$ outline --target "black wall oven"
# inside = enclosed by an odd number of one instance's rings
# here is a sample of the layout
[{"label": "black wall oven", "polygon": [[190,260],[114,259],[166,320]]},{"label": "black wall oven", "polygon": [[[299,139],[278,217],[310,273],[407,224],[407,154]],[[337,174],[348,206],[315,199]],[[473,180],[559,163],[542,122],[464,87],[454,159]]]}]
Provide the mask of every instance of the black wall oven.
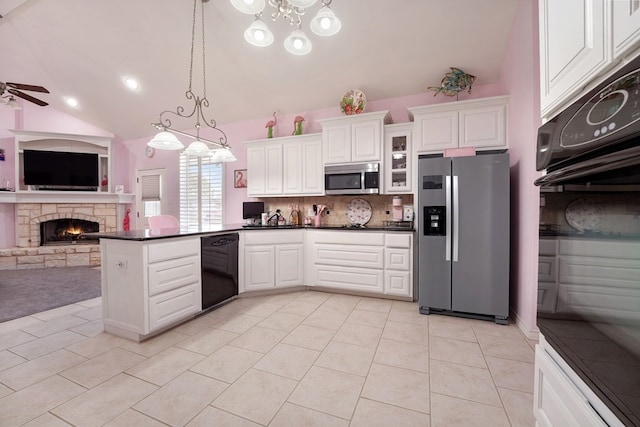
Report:
[{"label": "black wall oven", "polygon": [[538,129],[537,168],[548,172],[535,182],[540,188],[540,241],[538,307],[538,326],[545,339],[624,425],[640,426],[640,56],[611,76],[597,89],[591,92]]}]

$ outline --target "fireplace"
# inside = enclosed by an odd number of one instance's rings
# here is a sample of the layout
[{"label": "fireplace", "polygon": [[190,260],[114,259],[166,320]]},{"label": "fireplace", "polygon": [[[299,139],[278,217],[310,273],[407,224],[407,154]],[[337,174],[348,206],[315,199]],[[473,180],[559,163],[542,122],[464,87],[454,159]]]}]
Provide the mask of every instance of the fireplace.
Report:
[{"label": "fireplace", "polygon": [[98,222],[80,219],[61,218],[40,222],[40,246],[56,245],[79,244],[93,244],[98,243],[98,240],[90,239],[86,239],[83,233],[99,232],[100,226]]}]

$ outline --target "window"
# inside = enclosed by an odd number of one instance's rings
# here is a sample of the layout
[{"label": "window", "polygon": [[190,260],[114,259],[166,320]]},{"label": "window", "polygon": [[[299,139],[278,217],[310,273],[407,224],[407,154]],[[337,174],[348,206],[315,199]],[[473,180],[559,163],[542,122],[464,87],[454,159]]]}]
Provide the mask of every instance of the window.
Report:
[{"label": "window", "polygon": [[188,156],[180,153],[180,216],[181,228],[190,231],[198,231],[201,226],[222,224],[222,209],[223,167],[221,163],[212,163],[210,157],[201,158]]},{"label": "window", "polygon": [[136,192],[136,201],[137,211],[135,228],[140,229],[148,228],[148,218],[155,215],[164,214],[166,210],[167,190],[165,175],[166,173],[165,169],[151,169],[147,170],[138,170],[136,174],[137,191]]}]

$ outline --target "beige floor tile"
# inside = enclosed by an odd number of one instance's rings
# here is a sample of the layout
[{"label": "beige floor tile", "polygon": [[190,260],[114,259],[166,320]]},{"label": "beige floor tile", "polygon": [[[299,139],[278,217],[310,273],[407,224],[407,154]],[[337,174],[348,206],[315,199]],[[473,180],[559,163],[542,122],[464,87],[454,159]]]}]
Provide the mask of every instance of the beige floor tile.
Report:
[{"label": "beige floor tile", "polygon": [[[37,339],[35,336],[19,330],[11,331],[0,335],[0,350],[4,350],[23,344],[33,341]],[[36,326],[40,326],[38,323]]]},{"label": "beige floor tile", "polygon": [[220,318],[212,317],[208,315],[205,315],[194,318],[187,322],[175,327],[171,329],[171,332],[192,336],[200,333],[209,330],[222,321]]},{"label": "beige floor tile", "polygon": [[35,419],[23,425],[22,427],[70,427],[71,425],[61,420],[55,416],[48,412]]},{"label": "beige floor tile", "polygon": [[266,328],[274,329],[283,331],[287,332],[291,332],[296,326],[302,322],[305,318],[304,316],[293,314],[288,313],[276,312],[260,322],[258,326]]},{"label": "beige floor tile", "polygon": [[329,329],[337,331],[351,312],[346,311],[344,312],[339,312],[323,310],[320,308],[314,312],[307,317],[302,323],[306,325],[314,326]]},{"label": "beige floor tile", "polygon": [[0,385],[0,398],[7,396],[15,392],[11,389],[1,384]]},{"label": "beige floor tile", "polygon": [[241,297],[221,306],[214,309],[208,312],[203,316],[212,319],[216,319],[223,320],[228,319],[238,314],[241,309],[249,306],[255,303],[249,298],[245,298]]},{"label": "beige floor tile", "polygon": [[360,310],[364,310],[385,313],[389,313],[391,309],[393,303],[391,300],[387,300],[375,298],[369,298],[363,297],[358,303],[354,309]]},{"label": "beige floor tile", "polygon": [[164,427],[167,425],[132,409],[127,410],[106,424],[105,423],[105,427]]},{"label": "beige floor tile", "polygon": [[431,427],[484,427],[488,426],[497,427],[503,426],[508,427],[510,426],[508,419],[503,408],[478,403],[434,393],[431,396],[432,400],[431,409]]},{"label": "beige floor tile", "polygon": [[77,365],[60,373],[60,375],[87,388],[92,388],[109,379],[123,372],[133,366],[146,360],[143,356],[118,348],[117,348],[101,354],[91,359]]},{"label": "beige floor tile", "polygon": [[239,336],[240,334],[217,329],[208,329],[184,340],[174,346],[204,355],[209,355],[221,348],[225,345]]},{"label": "beige floor tile", "polygon": [[296,380],[302,379],[319,355],[320,351],[317,351],[281,343],[276,346],[254,365],[254,368],[274,374],[279,375]]},{"label": "beige floor tile", "polygon": [[267,302],[260,302],[260,303],[245,307],[239,310],[239,312],[247,315],[260,317],[265,318],[282,308],[283,306]]},{"label": "beige floor tile", "polygon": [[290,427],[294,426],[315,427],[348,427],[350,423],[346,420],[306,408],[286,402],[269,425],[271,427]]},{"label": "beige floor tile", "polygon": [[533,393],[534,383],[534,364],[504,359],[495,358],[487,356],[486,359],[488,366],[497,387],[529,393]]},{"label": "beige floor tile", "polygon": [[383,329],[379,328],[355,324],[345,322],[335,334],[332,340],[357,345],[374,348],[376,348],[383,333]]},{"label": "beige floor tile", "polygon": [[430,338],[430,356],[432,359],[445,361],[483,368],[487,367],[483,354],[478,343],[444,338],[435,336]]},{"label": "beige floor tile", "polygon": [[126,339],[104,332],[97,335],[83,340],[75,344],[70,345],[66,347],[69,350],[86,357],[91,358],[120,346],[128,342]]},{"label": "beige floor tile", "polygon": [[336,332],[329,329],[321,328],[302,324],[299,325],[281,341],[285,343],[315,350],[323,350],[329,342],[335,333]]},{"label": "beige floor tile", "polygon": [[257,351],[262,353],[266,353],[270,350],[287,335],[288,332],[256,326],[228,343],[231,345],[249,350]]},{"label": "beige floor tile", "polygon": [[152,383],[161,386],[167,383],[205,358],[205,356],[179,348],[172,347],[127,370],[127,373],[141,379]]},{"label": "beige floor tile", "polygon": [[325,302],[332,294],[325,292],[309,291],[304,292],[300,292],[296,299],[302,302],[307,302],[321,304]]},{"label": "beige floor tile", "polygon": [[221,410],[212,406],[208,406],[202,411],[192,420],[187,425],[187,427],[212,427],[212,420],[215,420],[215,427],[257,427],[261,426],[248,420]]},{"label": "beige floor tile", "polygon": [[102,306],[94,306],[96,307],[87,308],[83,310],[73,313],[73,316],[88,320],[89,321],[100,319],[102,318]]},{"label": "beige floor tile", "polygon": [[88,321],[82,318],[70,315],[65,315],[47,321],[40,324],[38,324],[27,326],[21,329],[22,331],[38,337],[44,337],[85,323]]},{"label": "beige floor tile", "polygon": [[51,412],[66,421],[74,425],[91,427],[92,426],[100,426],[110,421],[136,403],[155,391],[157,387],[144,381],[124,374],[119,375],[54,409]]},{"label": "beige floor tile", "polygon": [[383,338],[398,341],[409,342],[424,345],[429,345],[429,331],[427,325],[419,325],[397,322],[391,321],[387,321],[382,336]]},{"label": "beige floor tile", "polygon": [[418,325],[428,325],[429,320],[429,316],[420,314],[418,310],[417,305],[415,305],[414,310],[408,311],[404,309],[395,309],[395,305],[389,313],[388,320],[396,322],[408,323]]},{"label": "beige floor tile", "polygon": [[63,378],[58,376],[53,376],[31,386],[0,399],[0,426],[18,426],[36,418],[54,408],[70,400],[83,393],[86,389]]},{"label": "beige floor tile", "polygon": [[87,359],[78,355],[66,350],[61,349],[11,368],[7,370],[0,372],[0,382],[9,387],[15,390],[19,390],[29,386],[78,364],[83,362]]},{"label": "beige floor tile", "polygon": [[102,299],[101,297],[97,297],[92,299],[83,301],[76,303],[76,305],[87,308],[97,307],[101,307],[102,305]]},{"label": "beige floor tile", "polygon": [[82,341],[87,338],[83,336],[66,330],[48,336],[43,338],[38,338],[32,341],[11,348],[11,351],[19,355],[28,359],[34,359],[62,348]]},{"label": "beige floor tile", "polygon": [[531,427],[535,425],[535,419],[533,413],[533,394],[529,393],[521,392],[508,389],[498,388],[504,407],[512,427]]},{"label": "beige floor tile", "polygon": [[429,332],[431,336],[437,336],[447,338],[455,337],[455,339],[473,342],[477,342],[477,339],[471,326],[472,320],[463,318],[436,314],[427,316],[429,319]]},{"label": "beige floor tile", "polygon": [[24,327],[31,325],[43,323],[44,321],[31,316],[28,316],[0,323],[0,343],[2,343],[1,337],[6,334],[17,331]]},{"label": "beige floor tile", "polygon": [[215,328],[222,330],[239,334],[241,334],[245,332],[260,322],[264,320],[264,317],[253,316],[246,314],[238,314],[230,318],[222,321],[216,324]]},{"label": "beige floor tile", "polygon": [[499,358],[514,360],[530,363],[534,363],[534,351],[528,344],[523,337],[513,337],[490,335],[476,333],[476,335],[482,351],[485,356],[491,356]]},{"label": "beige floor tile", "polygon": [[0,353],[0,371],[2,371],[25,362],[27,359],[21,357],[7,350],[2,350]]},{"label": "beige floor tile", "polygon": [[419,308],[417,302],[401,301],[392,301],[392,306],[391,311],[397,311],[414,312],[418,312]]},{"label": "beige floor tile", "polygon": [[120,348],[139,354],[143,356],[150,357],[168,348],[181,342],[189,337],[188,335],[178,333],[172,330],[140,342],[129,341],[121,345]]},{"label": "beige floor tile", "polygon": [[320,367],[313,366],[288,399],[289,402],[348,420],[351,418],[364,383],[364,378],[354,375]]},{"label": "beige floor tile", "polygon": [[327,311],[332,311],[345,312],[350,313],[357,305],[360,301],[361,297],[339,294],[333,294],[318,308]]},{"label": "beige floor tile", "polygon": [[211,378],[191,372],[185,372],[153,393],[137,404],[133,408],[153,418],[173,426],[183,426],[192,419],[226,388],[227,384]]},{"label": "beige floor tile", "polygon": [[42,312],[38,313],[32,315],[32,317],[45,321],[49,321],[58,317],[72,314],[76,312],[84,310],[86,307],[76,304],[72,304],[60,307]]},{"label": "beige floor tile", "polygon": [[290,302],[279,309],[280,312],[300,315],[307,316],[315,311],[320,305],[319,303],[314,303],[296,300]]},{"label": "beige floor tile", "polygon": [[262,353],[228,345],[221,348],[194,366],[189,370],[228,383],[234,382],[259,360],[265,355]]},{"label": "beige floor tile", "polygon": [[281,293],[270,295],[265,298],[265,302],[280,305],[281,307],[297,299],[302,295],[305,294],[305,291],[298,292],[289,292]]},{"label": "beige floor tile", "polygon": [[368,326],[371,326],[379,328],[384,328],[387,320],[388,314],[387,312],[368,311],[366,310],[354,309],[350,314],[345,321],[347,323],[351,323]]},{"label": "beige floor tile", "polygon": [[332,341],[327,346],[315,362],[315,365],[364,377],[367,375],[375,353],[375,349],[356,345]]},{"label": "beige floor tile", "polygon": [[102,318],[84,323],[76,327],[68,329],[76,333],[83,335],[87,337],[92,337],[98,335],[104,331],[104,326]]},{"label": "beige floor tile", "polygon": [[429,427],[430,423],[430,417],[426,414],[398,407],[367,399],[361,398],[358,403],[354,415],[350,424],[351,427],[386,427],[391,426],[414,427]]},{"label": "beige floor tile", "polygon": [[362,393],[362,397],[397,406],[407,409],[424,413],[429,413],[429,396],[430,392],[429,383],[429,374],[419,372],[396,367],[373,363],[366,380]]},{"label": "beige floor tile", "polygon": [[472,320],[471,324],[473,329],[475,333],[480,334],[497,336],[502,337],[521,338],[525,339],[515,324],[511,323],[507,325],[501,325],[491,321],[476,320]]},{"label": "beige floor tile", "polygon": [[250,368],[240,379],[230,386],[217,398],[213,401],[212,405],[218,408],[258,423],[266,425],[271,420],[290,394],[296,385],[296,381],[276,375]]},{"label": "beige floor tile", "polygon": [[490,373],[488,369],[479,368],[436,360],[431,360],[430,372],[431,380],[431,393],[438,393],[485,404],[496,406],[502,406],[497,391]]},{"label": "beige floor tile", "polygon": [[429,347],[423,345],[411,343],[388,340],[383,338],[381,339],[374,358],[375,363],[388,365],[417,371],[427,373],[429,372]]}]

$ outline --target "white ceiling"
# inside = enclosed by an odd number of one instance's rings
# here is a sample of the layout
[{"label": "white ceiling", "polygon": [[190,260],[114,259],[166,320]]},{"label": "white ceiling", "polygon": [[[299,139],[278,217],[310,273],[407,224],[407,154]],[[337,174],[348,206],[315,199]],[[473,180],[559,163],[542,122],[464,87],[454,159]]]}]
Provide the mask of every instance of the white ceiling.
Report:
[{"label": "white ceiling", "polygon": [[[269,48],[256,48],[243,41],[243,31],[254,19],[235,10],[228,0],[212,0],[205,4],[207,96],[212,105],[207,116],[221,124],[270,116],[273,111],[289,114],[337,106],[342,95],[349,89],[360,89],[372,100],[424,93],[427,86],[437,85],[452,65],[477,76],[475,85],[497,83],[518,0],[334,0],[331,7],[342,22],[342,30],[335,37],[321,38],[308,31],[308,22],[320,7],[318,3],[304,16],[303,27],[315,47],[308,56],[298,57],[285,52],[282,42],[292,28],[282,20],[274,23],[266,16],[265,21],[277,38]],[[0,19],[0,81],[42,85],[50,90],[50,94],[33,94],[57,108],[125,139],[137,138],[153,134],[150,122],[156,122],[161,111],[189,105],[184,96],[188,83],[192,6],[191,0],[28,0]],[[196,94],[202,95],[201,47],[197,43],[193,85]],[[142,84],[141,90],[133,93],[122,84],[123,76],[135,76]],[[81,107],[75,110],[63,104],[63,96],[75,96]],[[192,128],[192,120],[182,127]],[[0,0],[1,4],[17,0]]]}]

